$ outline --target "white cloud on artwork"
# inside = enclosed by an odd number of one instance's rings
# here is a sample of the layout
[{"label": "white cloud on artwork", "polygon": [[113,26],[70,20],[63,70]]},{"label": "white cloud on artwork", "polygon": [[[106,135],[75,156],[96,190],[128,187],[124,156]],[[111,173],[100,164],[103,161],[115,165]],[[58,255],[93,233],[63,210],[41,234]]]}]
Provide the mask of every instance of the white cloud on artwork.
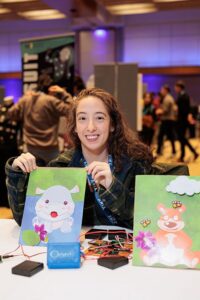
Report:
[{"label": "white cloud on artwork", "polygon": [[200,181],[195,180],[190,178],[186,176],[178,176],[176,179],[171,181],[166,188],[166,191],[169,192],[181,195],[183,195],[185,194],[189,196],[194,196],[192,195],[200,193]]}]

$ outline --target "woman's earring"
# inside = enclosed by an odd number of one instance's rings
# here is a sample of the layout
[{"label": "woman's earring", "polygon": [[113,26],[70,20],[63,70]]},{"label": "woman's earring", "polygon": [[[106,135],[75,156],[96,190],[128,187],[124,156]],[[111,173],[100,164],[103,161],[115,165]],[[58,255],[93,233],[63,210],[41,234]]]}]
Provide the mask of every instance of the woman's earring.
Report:
[{"label": "woman's earring", "polygon": [[114,132],[114,127],[111,127],[110,130],[110,132]]}]

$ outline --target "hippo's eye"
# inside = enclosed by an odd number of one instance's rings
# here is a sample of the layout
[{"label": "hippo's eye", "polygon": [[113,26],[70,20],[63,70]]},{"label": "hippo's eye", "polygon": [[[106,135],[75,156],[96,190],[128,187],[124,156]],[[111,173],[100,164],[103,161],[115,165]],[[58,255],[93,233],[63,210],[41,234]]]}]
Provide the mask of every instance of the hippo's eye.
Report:
[{"label": "hippo's eye", "polygon": [[176,215],[173,217],[176,222],[178,220],[178,216]]},{"label": "hippo's eye", "polygon": [[166,214],[163,218],[164,220],[168,220],[169,218]]},{"label": "hippo's eye", "polygon": [[48,198],[46,201],[45,199],[45,203],[49,203],[49,202]]},{"label": "hippo's eye", "polygon": [[64,205],[67,205],[69,203],[66,201],[64,201]]}]

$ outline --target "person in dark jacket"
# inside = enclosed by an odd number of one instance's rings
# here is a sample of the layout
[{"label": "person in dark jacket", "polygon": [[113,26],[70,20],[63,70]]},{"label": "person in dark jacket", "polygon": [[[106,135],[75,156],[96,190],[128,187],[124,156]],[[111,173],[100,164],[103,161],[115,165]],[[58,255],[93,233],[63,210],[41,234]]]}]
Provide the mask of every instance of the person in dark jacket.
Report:
[{"label": "person in dark jacket", "polygon": [[[136,174],[149,174],[150,172],[153,159],[149,147],[140,142],[126,124],[119,109],[118,105],[114,98],[108,93],[101,89],[94,88],[82,90],[72,105],[71,110],[68,120],[68,134],[73,144],[73,149],[67,151],[54,160],[49,163],[49,167],[85,167],[88,174],[92,179],[88,177],[90,185],[87,184],[84,208],[83,225],[114,225],[132,228],[133,224],[133,217],[135,178]],[[10,204],[14,217],[18,224],[21,224],[28,178],[28,174],[32,171],[37,168],[35,157],[29,153],[23,153],[19,157],[8,160],[6,167],[8,195]],[[99,206],[99,198],[103,203],[104,209]],[[97,193],[94,193],[94,181],[97,188]]]},{"label": "person in dark jacket", "polygon": [[156,118],[155,113],[155,109],[152,103],[153,101],[153,97],[151,93],[145,93],[143,99],[144,99],[144,103],[142,115],[142,130],[140,135],[143,142],[148,145],[151,146],[155,130],[155,120]]},{"label": "person in dark jacket", "polygon": [[7,112],[14,104],[13,99],[14,101],[13,96],[8,96],[3,99],[3,101],[2,106],[0,103],[0,158],[1,156],[0,163],[0,206],[7,207],[9,207],[7,196],[7,192],[5,180],[5,164],[7,160],[11,157],[19,155],[18,144],[18,139],[20,131],[20,124],[19,122],[15,122],[13,119],[7,118]]},{"label": "person in dark jacket", "polygon": [[194,160],[198,158],[198,154],[196,151],[192,146],[186,137],[186,132],[189,125],[188,121],[188,117],[190,113],[190,98],[188,94],[186,92],[184,83],[181,81],[177,81],[174,88],[177,95],[177,101],[176,103],[178,108],[177,127],[177,131],[178,139],[181,145],[181,155],[178,161],[180,162],[184,162],[185,150],[185,146],[187,146],[194,155]]}]

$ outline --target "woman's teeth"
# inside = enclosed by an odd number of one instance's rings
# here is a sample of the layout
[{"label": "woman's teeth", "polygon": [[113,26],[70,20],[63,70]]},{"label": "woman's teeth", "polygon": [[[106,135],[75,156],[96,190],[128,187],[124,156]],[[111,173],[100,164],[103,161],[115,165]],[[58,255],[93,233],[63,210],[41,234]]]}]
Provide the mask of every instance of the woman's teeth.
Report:
[{"label": "woman's teeth", "polygon": [[96,140],[98,137],[98,135],[87,135],[86,137],[87,139],[93,141],[91,140]]}]

